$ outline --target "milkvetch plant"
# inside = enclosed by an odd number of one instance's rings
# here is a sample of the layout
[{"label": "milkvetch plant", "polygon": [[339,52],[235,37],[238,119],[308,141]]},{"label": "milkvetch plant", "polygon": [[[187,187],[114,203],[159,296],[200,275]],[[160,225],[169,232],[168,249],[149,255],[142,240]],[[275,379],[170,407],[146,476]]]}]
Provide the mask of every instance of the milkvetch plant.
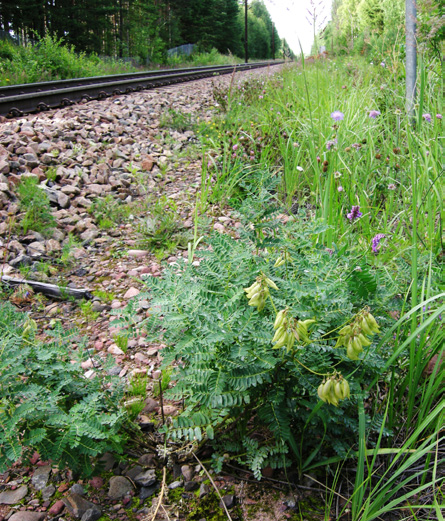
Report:
[{"label": "milkvetch plant", "polygon": [[[242,239],[237,241],[226,235],[215,235],[208,240],[211,249],[198,252],[202,258],[199,267],[184,263],[166,267],[162,278],[146,278],[147,292],[140,295],[151,300],[150,316],[142,324],[150,337],[167,344],[163,351],[163,366],[173,366],[172,380],[177,383],[164,397],[184,403],[184,411],[164,427],[169,439],[199,442],[209,438],[214,447],[214,467],[219,469],[226,453],[238,462],[248,464],[258,478],[264,466],[283,467],[296,460],[301,470],[331,453],[346,454],[354,443],[354,434],[358,430],[356,400],[362,386],[377,374],[387,355],[361,339],[364,350],[353,360],[349,359],[346,346],[337,346],[341,329],[352,323],[362,334],[361,321],[371,307],[379,323],[387,321],[381,309],[393,293],[384,271],[380,285],[373,284],[368,272],[354,273],[356,259],[345,251],[329,252],[317,242],[326,230],[324,223],[290,221],[286,226],[279,223],[265,206],[263,217],[255,217],[246,207],[248,225],[241,232]],[[349,284],[351,277],[362,277],[361,285],[370,287],[365,300],[354,284]],[[122,326],[132,324],[132,313],[122,311],[117,322]],[[331,390],[317,394],[320,384],[329,380],[333,386]],[[369,417],[368,427],[371,431],[379,422]]]}]

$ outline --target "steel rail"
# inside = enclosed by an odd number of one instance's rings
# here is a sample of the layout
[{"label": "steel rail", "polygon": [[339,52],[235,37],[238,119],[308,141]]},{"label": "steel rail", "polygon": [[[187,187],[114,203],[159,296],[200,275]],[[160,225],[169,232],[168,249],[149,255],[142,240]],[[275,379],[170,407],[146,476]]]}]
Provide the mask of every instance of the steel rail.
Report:
[{"label": "steel rail", "polygon": [[203,67],[182,69],[172,69],[165,71],[148,71],[141,73],[137,73],[100,77],[82,78],[4,87],[0,87],[0,115],[10,117],[17,117],[28,113],[42,111],[73,104],[83,100],[101,99],[116,95],[120,95],[162,86],[240,71],[279,64],[283,62],[258,62],[258,63]]},{"label": "steel rail", "polygon": [[[208,66],[187,68],[175,69],[155,70],[130,73],[126,73],[115,75],[98,76],[75,78],[43,82],[22,84],[3,86],[0,87],[0,98],[10,96],[35,92],[49,91],[64,88],[116,81],[123,80],[121,81],[140,78],[144,79],[149,77],[163,75],[170,75],[179,73],[204,71],[210,67]],[[222,70],[228,67],[228,65],[220,65],[218,66],[210,66],[213,69],[218,69]],[[239,68],[241,64],[235,64],[230,68]],[[250,64],[255,66],[255,63]]]}]

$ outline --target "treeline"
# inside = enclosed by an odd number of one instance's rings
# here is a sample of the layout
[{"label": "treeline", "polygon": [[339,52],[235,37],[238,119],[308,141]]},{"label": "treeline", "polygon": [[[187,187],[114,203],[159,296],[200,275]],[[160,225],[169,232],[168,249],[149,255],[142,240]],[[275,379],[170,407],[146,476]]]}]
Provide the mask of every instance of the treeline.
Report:
[{"label": "treeline", "polygon": [[[74,46],[77,51],[94,52],[98,54],[116,57],[137,56],[142,60],[161,62],[165,59],[167,49],[184,44],[197,44],[200,51],[208,51],[213,48],[224,54],[231,53],[238,56],[244,56],[244,1],[236,0],[19,0],[14,2],[8,0],[0,2],[0,27],[6,33],[17,35],[24,41],[41,37],[50,34],[63,39],[66,43]],[[249,37],[249,56],[254,59],[267,59],[280,52],[282,43],[262,0],[254,0],[249,3],[248,21]]]},{"label": "treeline", "polygon": [[[351,54],[382,55],[390,49],[396,48],[403,54],[405,41],[405,0],[333,0],[331,15],[331,20],[326,27],[317,37],[316,46],[324,45],[331,54]],[[440,48],[445,36],[444,11],[442,0],[415,0],[417,8],[417,41],[420,49],[440,56]]]}]

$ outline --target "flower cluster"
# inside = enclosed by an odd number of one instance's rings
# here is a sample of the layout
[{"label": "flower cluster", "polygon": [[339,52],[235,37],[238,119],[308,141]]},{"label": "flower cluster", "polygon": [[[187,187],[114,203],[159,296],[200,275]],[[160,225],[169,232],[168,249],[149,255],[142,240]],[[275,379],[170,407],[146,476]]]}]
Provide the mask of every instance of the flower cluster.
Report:
[{"label": "flower cluster", "polygon": [[331,118],[335,121],[340,121],[344,119],[344,114],[342,112],[338,111],[335,111],[331,113]]},{"label": "flower cluster", "polygon": [[382,239],[385,238],[385,234],[380,234],[382,233],[378,234],[372,239],[372,249],[375,255],[377,255],[379,252],[379,248],[380,248],[379,244]]},{"label": "flower cluster", "polygon": [[360,206],[352,206],[351,212],[347,214],[347,218],[352,222],[353,222],[357,219],[359,219],[363,215],[361,211],[360,210]]}]

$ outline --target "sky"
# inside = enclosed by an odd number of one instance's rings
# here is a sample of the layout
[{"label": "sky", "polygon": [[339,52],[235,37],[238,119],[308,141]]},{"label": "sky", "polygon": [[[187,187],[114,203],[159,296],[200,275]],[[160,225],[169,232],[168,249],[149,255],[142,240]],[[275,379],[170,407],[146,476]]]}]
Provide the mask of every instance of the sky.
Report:
[{"label": "sky", "polygon": [[272,19],[275,24],[281,38],[285,38],[290,47],[295,54],[300,54],[300,50],[299,39],[306,55],[310,53],[311,48],[313,41],[313,25],[308,22],[307,17],[309,18],[308,9],[314,13],[314,5],[317,16],[316,26],[321,25],[324,27],[330,18],[330,12],[332,0],[264,0]]}]

